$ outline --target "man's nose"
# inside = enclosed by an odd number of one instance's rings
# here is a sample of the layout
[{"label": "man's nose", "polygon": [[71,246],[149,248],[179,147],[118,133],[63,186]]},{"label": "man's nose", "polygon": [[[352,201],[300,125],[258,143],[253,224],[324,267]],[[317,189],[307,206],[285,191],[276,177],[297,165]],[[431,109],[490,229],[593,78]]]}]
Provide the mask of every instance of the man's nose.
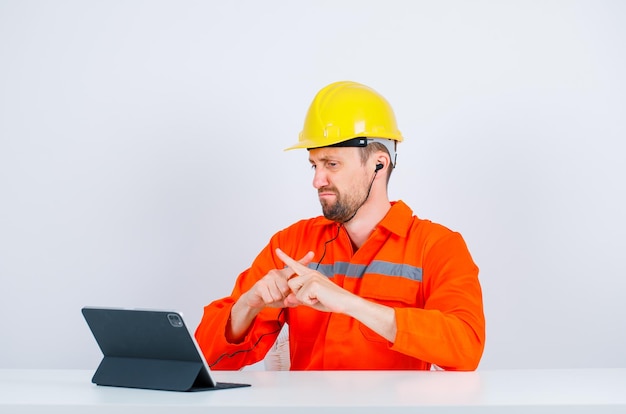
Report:
[{"label": "man's nose", "polygon": [[313,180],[313,184],[314,188],[318,189],[328,185],[328,182],[326,173],[320,168],[316,168]]}]

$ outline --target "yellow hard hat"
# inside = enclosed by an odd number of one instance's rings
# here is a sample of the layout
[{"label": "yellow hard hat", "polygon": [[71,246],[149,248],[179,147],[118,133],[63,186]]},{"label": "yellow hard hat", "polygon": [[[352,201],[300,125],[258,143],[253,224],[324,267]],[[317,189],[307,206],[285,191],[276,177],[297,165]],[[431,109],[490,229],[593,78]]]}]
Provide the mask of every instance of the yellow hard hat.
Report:
[{"label": "yellow hard hat", "polygon": [[388,148],[393,147],[392,161],[395,157],[395,144],[402,141],[403,137],[397,127],[395,116],[391,106],[384,97],[371,88],[359,83],[348,81],[340,81],[328,85],[319,91],[310,106],[306,115],[303,129],[299,135],[298,143],[286,149],[307,148],[307,149],[325,147],[344,143],[348,146],[364,146],[362,141],[355,138],[368,138],[365,144],[369,141],[382,141]]}]

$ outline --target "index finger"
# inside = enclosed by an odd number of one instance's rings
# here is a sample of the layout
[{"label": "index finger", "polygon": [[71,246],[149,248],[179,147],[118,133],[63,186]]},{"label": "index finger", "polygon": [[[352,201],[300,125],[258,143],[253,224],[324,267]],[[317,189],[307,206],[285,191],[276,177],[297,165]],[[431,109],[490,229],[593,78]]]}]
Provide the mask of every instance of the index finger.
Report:
[{"label": "index finger", "polygon": [[291,269],[298,275],[301,275],[309,271],[309,268],[305,265],[295,260],[282,251],[280,248],[276,248],[276,253],[281,260]]}]

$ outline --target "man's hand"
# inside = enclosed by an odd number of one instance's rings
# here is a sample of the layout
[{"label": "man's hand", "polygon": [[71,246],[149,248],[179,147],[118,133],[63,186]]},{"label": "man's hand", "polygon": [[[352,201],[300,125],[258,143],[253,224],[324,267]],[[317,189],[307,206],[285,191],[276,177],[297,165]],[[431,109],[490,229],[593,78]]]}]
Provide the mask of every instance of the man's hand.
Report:
[{"label": "man's hand", "polygon": [[300,261],[296,261],[279,249],[275,249],[278,256],[287,266],[286,269],[290,275],[296,274],[289,278],[287,282],[291,292],[284,301],[286,305],[291,307],[303,304],[321,311],[330,312],[345,313],[345,308],[348,304],[348,300],[355,297],[353,294],[338,286],[321,273],[317,271],[310,269]]},{"label": "man's hand", "polygon": [[[264,307],[281,307],[292,306],[286,302],[286,298],[290,295],[291,291],[287,280],[295,273],[289,268],[271,270],[268,274],[254,284],[252,288],[243,294],[233,306],[231,310],[230,321],[226,329],[226,336],[229,342],[235,343],[241,340],[250,327],[256,316]],[[312,260],[314,253],[309,251],[299,262],[295,262],[305,267]]]},{"label": "man's hand", "polygon": [[[269,272],[263,278],[256,282],[252,288],[242,296],[246,304],[251,308],[261,309],[265,307],[283,307],[287,306],[285,300],[292,291],[288,283],[289,278],[295,273],[290,267],[281,269],[274,269]],[[312,260],[314,253],[309,251],[305,256],[298,261],[292,261],[305,268],[308,263]]]},{"label": "man's hand", "polygon": [[353,317],[389,341],[394,343],[397,331],[394,308],[366,300],[338,286],[322,274],[293,259],[280,250],[276,249],[277,255],[287,266],[291,274],[295,273],[295,276],[288,278],[288,284],[292,292],[285,300],[285,305],[290,306],[306,305],[321,311],[340,313]]}]

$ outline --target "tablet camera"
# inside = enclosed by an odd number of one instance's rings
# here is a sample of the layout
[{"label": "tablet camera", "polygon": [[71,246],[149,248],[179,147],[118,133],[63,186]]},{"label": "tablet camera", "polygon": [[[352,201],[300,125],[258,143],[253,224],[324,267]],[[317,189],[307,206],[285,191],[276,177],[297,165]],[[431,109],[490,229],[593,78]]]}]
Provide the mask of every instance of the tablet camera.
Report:
[{"label": "tablet camera", "polygon": [[178,327],[176,328],[183,327],[183,322],[179,315],[175,314],[168,314],[167,316],[170,323],[173,327]]}]

